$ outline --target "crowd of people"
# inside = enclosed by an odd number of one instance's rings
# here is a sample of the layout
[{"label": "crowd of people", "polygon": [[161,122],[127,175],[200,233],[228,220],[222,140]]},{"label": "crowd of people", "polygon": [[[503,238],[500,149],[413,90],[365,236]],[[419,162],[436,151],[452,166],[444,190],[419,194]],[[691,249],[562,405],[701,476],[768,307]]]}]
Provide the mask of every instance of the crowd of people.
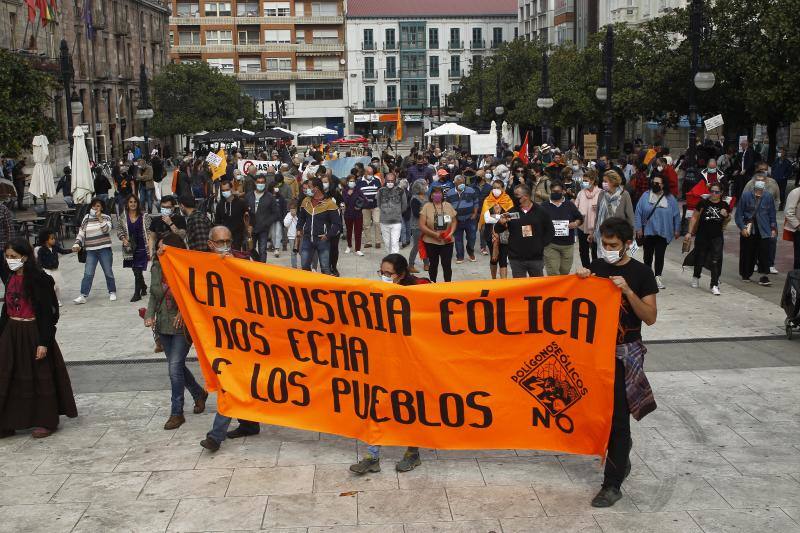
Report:
[{"label": "crowd of people", "polygon": [[[306,157],[286,150],[270,154],[273,162],[264,173],[251,166],[241,173],[236,154],[229,154],[226,173],[216,179],[202,155],[180,160],[172,175],[170,195],[151,194],[169,170],[158,158],[121,160],[110,171],[115,200],[100,192],[81,219],[73,247],[62,249],[52,231],[43,230],[35,250],[26,239],[14,236],[0,205],[0,243],[5,255],[1,276],[6,288],[0,331],[0,438],[31,427],[35,437],[47,437],[57,428],[59,415],[78,416],[69,379],[55,336],[64,281],[58,272],[60,254],[76,253],[85,267],[76,304],[87,303],[98,263],[103,270],[110,300],[117,300],[113,247],[121,246],[124,268],[132,270],[134,286],[131,302],[148,299],[140,314],[167,360],[171,389],[171,411],[163,429],[172,431],[184,424],[184,391],[188,389],[194,401],[193,413],[203,413],[208,395],[185,364],[192,342],[172,291],[162,273],[159,258],[167,246],[264,262],[289,252],[292,267],[338,276],[339,251],[364,258],[364,248],[385,249],[378,273],[382,280],[402,286],[453,280],[453,266],[486,258],[491,278],[514,278],[567,275],[608,277],[624,294],[617,337],[613,420],[603,486],[591,505],[609,507],[621,497],[620,486],[630,471],[630,414],[638,420],[655,407],[648,382],[641,371],[645,349],[641,339],[642,322],[652,326],[657,317],[656,294],[664,287],[663,272],[667,246],[679,239],[687,252],[694,242],[692,287],[698,287],[704,267],[710,271],[710,292],[719,296],[725,227],[732,219],[740,231],[740,277],[748,282],[757,269],[760,285],[768,285],[775,268],[778,211],[785,208],[785,238],[799,231],[800,188],[786,194],[792,165],[760,163],[745,142],[738,156],[727,153],[702,160],[703,170],[693,181],[663,147],[637,148],[620,160],[584,161],[574,148],[564,152],[544,144],[529,154],[506,151],[499,156],[477,157],[463,150],[413,149],[408,157],[396,157],[387,152],[355,165],[343,176],[334,175],[321,151],[311,149]],[[259,423],[240,419],[238,428],[229,432],[230,418],[218,413],[201,446],[214,453],[225,440],[259,433]],[[380,471],[380,447],[370,445],[364,459],[350,468],[356,474]],[[419,451],[411,446],[395,468],[403,473],[420,465]],[[794,268],[800,268],[800,238],[794,238]]]}]

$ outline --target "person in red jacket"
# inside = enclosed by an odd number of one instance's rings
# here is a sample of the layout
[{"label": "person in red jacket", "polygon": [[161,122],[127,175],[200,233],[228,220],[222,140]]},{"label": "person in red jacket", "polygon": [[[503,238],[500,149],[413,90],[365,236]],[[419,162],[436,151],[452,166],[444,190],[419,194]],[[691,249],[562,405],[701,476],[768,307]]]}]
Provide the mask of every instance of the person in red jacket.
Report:
[{"label": "person in red jacket", "polygon": [[664,177],[672,195],[676,198],[679,198],[679,194],[678,177],[677,173],[672,165],[668,164],[667,159],[659,156],[655,169]]}]

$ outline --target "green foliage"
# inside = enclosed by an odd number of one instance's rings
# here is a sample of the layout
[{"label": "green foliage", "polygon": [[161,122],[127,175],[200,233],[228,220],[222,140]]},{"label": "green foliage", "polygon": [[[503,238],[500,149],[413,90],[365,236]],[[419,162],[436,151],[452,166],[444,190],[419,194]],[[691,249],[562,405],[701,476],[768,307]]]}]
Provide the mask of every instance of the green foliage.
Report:
[{"label": "green foliage", "polygon": [[[154,116],[151,122],[153,134],[158,137],[165,137],[176,134],[192,134],[203,130],[214,131],[237,128],[236,120],[241,117],[246,119],[245,124],[249,125],[254,113],[252,99],[242,93],[235,78],[221,73],[203,61],[178,63],[167,65],[152,81]],[[239,97],[241,96],[241,116],[239,106]]]},{"label": "green foliage", "polygon": [[47,135],[52,141],[57,134],[57,128],[49,108],[52,103],[51,91],[57,87],[56,81],[52,75],[33,68],[27,59],[9,51],[0,49],[0,153],[14,155],[30,150],[33,137],[40,134]]}]

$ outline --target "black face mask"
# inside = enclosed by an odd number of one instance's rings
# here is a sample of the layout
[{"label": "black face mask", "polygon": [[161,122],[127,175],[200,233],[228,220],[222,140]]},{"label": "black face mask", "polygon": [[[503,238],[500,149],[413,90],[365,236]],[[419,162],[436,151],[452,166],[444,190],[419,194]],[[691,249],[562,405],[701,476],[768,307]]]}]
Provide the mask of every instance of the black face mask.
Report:
[{"label": "black face mask", "polygon": [[651,186],[651,190],[656,193],[658,193],[662,192],[663,188],[661,184],[654,184]]},{"label": "black face mask", "polygon": [[563,193],[559,192],[553,192],[552,194],[551,192],[550,199],[553,201],[561,201],[563,198]]}]

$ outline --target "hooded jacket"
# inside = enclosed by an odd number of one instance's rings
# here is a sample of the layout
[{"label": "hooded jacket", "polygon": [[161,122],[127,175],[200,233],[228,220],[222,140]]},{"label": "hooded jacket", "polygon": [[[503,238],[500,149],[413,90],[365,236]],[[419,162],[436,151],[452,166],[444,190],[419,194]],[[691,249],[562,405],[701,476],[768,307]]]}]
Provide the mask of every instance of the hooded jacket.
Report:
[{"label": "hooded jacket", "polygon": [[325,198],[315,206],[311,198],[304,198],[298,213],[297,229],[302,231],[304,239],[312,238],[312,242],[318,242],[321,235],[326,235],[329,240],[339,235],[342,227],[341,218],[336,202],[330,198]]}]

